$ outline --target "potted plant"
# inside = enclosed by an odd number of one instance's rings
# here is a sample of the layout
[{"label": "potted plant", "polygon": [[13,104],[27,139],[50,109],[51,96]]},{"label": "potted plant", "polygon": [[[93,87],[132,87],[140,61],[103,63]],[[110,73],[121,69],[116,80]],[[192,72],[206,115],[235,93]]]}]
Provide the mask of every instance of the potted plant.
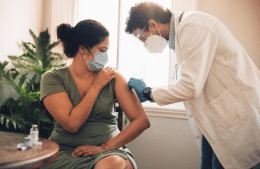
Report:
[{"label": "potted plant", "polygon": [[19,97],[16,100],[12,97],[8,98],[3,104],[0,109],[0,130],[4,131],[17,132],[21,133],[28,134],[32,124],[37,124],[39,130],[40,136],[38,137],[48,138],[50,134],[53,129],[54,120],[42,104],[39,103],[40,99],[40,83],[41,75],[50,70],[54,68],[64,67],[66,64],[61,64],[62,58],[61,54],[57,53],[53,53],[51,50],[58,45],[58,42],[54,42],[50,45],[50,35],[48,32],[48,28],[47,30],[40,33],[39,37],[36,37],[32,30],[29,31],[34,40],[35,44],[28,42],[22,42],[24,53],[20,56],[8,56],[14,66],[15,67],[9,70],[5,70],[6,65],[10,62],[6,61],[2,63],[0,61],[0,83],[9,85],[18,93]]}]

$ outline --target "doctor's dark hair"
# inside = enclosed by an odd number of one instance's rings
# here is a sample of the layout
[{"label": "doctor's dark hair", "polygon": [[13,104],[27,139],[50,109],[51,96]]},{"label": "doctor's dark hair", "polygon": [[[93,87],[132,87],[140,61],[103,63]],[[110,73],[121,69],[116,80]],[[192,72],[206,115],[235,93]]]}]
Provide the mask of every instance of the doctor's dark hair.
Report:
[{"label": "doctor's dark hair", "polygon": [[129,17],[127,18],[126,23],[125,32],[129,34],[132,34],[134,30],[138,28],[142,29],[145,28],[145,30],[149,30],[149,21],[150,19],[154,19],[157,23],[165,24],[170,22],[172,15],[171,11],[169,9],[165,8],[157,3],[151,2],[141,2],[143,3],[138,3],[130,9],[129,13]]},{"label": "doctor's dark hair", "polygon": [[69,58],[73,58],[79,50],[79,46],[82,45],[88,49],[89,51],[89,48],[92,49],[92,47],[104,41],[109,35],[109,33],[107,29],[100,23],[94,20],[88,19],[87,20],[83,20],[78,23],[75,27],[73,27],[69,24],[64,23],[57,26],[57,37],[62,43],[64,51],[64,54]]}]

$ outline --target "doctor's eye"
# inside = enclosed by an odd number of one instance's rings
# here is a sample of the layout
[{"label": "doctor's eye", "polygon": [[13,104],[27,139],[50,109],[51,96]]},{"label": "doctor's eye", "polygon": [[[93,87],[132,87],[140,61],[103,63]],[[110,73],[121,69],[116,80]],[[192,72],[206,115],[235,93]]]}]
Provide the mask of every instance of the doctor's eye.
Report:
[{"label": "doctor's eye", "polygon": [[141,34],[139,38],[141,41],[145,41],[146,39],[146,34]]}]

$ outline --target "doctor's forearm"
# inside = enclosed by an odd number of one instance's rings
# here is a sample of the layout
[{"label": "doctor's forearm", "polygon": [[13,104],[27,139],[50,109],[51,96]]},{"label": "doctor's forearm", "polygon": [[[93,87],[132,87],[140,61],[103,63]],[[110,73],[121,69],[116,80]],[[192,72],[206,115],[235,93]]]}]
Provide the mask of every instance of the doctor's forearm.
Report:
[{"label": "doctor's forearm", "polygon": [[167,86],[166,86],[155,88],[152,90],[152,94],[154,101],[156,101],[157,104],[162,106],[165,105],[171,104],[183,101],[190,100],[197,98],[199,94],[201,91],[201,89],[194,87],[197,85],[193,84],[185,85],[185,83],[179,81],[175,84],[170,84]]}]

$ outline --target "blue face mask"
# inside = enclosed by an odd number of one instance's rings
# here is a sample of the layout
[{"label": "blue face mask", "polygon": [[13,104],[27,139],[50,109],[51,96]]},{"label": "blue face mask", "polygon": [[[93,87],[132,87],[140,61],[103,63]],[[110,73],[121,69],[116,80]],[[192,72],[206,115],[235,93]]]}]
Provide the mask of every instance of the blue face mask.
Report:
[{"label": "blue face mask", "polygon": [[[94,59],[93,61],[89,61],[87,60],[86,62],[87,65],[90,71],[99,71],[104,68],[104,67],[108,61],[108,56],[107,52],[94,52],[90,49],[94,54]],[[85,59],[86,58],[84,54]]]}]

